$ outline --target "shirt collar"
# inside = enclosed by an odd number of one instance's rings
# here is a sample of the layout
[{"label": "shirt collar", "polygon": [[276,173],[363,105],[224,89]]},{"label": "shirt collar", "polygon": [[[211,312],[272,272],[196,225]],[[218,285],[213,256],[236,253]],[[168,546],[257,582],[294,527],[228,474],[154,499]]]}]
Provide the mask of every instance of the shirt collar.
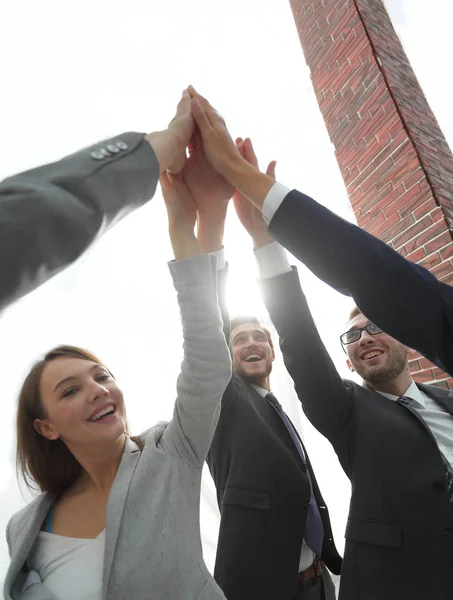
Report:
[{"label": "shirt collar", "polygon": [[[426,408],[426,404],[425,399],[423,394],[414,381],[413,380],[411,384],[406,391],[402,396],[409,398],[416,404],[420,405],[421,408]],[[382,392],[378,392],[383,396],[393,401],[397,401],[399,397],[394,395]]]},{"label": "shirt collar", "polygon": [[261,387],[254,384],[250,384],[264,399],[269,392],[269,391]]}]

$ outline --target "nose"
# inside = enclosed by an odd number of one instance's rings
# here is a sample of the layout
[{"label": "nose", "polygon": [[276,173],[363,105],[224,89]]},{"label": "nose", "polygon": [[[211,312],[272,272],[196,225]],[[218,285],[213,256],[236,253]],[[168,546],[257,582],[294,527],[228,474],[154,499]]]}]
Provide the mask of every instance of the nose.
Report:
[{"label": "nose", "polygon": [[103,397],[108,396],[109,392],[107,388],[101,385],[99,382],[93,381],[93,382],[90,388],[88,400],[89,403],[93,403]]},{"label": "nose", "polygon": [[373,336],[370,335],[366,330],[362,330],[361,335],[361,337],[359,341],[360,345],[364,345],[368,344],[373,343]]}]

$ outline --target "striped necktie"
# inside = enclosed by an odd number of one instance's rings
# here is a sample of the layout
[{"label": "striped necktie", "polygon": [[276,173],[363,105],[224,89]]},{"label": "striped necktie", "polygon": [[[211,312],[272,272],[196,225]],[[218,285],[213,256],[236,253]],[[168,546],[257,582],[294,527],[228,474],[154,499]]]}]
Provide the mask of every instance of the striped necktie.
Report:
[{"label": "striped necktie", "polygon": [[321,556],[324,536],[324,528],[318,506],[314,495],[312,482],[308,467],[306,464],[306,457],[301,442],[293,424],[272,392],[269,392],[265,398],[276,410],[286,427],[291,436],[302,461],[307,468],[307,473],[310,486],[310,502],[307,512],[307,516],[305,528],[305,540],[308,546],[318,557]]},{"label": "striped necktie", "polygon": [[[445,466],[446,480],[446,489],[448,498],[451,505],[453,508],[453,475],[450,471],[449,467],[446,462],[443,456],[442,457]],[[402,396],[397,400],[397,403],[409,408],[413,414],[422,421],[425,426],[428,427],[424,420],[422,418],[415,410],[411,405],[413,400],[410,397]]]}]

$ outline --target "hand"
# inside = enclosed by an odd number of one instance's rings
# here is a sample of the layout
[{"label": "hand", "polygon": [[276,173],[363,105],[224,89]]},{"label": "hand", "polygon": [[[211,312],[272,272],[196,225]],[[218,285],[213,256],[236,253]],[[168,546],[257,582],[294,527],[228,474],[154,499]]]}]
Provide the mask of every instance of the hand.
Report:
[{"label": "hand", "polygon": [[191,142],[189,144],[189,156],[186,161],[182,174],[183,179],[193,199],[197,209],[198,214],[198,218],[209,218],[226,214],[228,203],[236,189],[226,182],[213,168],[206,157],[201,136],[199,130],[195,129]]},{"label": "hand", "polygon": [[[233,196],[234,205],[238,216],[242,224],[251,236],[253,240],[255,250],[271,243],[274,241],[268,234],[268,227],[260,211],[251,203],[247,197],[237,189]],[[238,137],[236,144],[241,156],[251,164],[258,169],[258,162],[250,138],[243,139]],[[275,173],[276,161],[272,161],[267,167],[266,174],[275,180]]]},{"label": "hand", "polygon": [[148,134],[146,138],[153,148],[158,159],[161,172],[166,171],[173,173],[178,173],[183,169],[186,159],[186,148],[192,136],[194,128],[194,121],[191,112],[191,98],[187,90],[184,90],[181,98],[178,104],[176,114],[166,130]]},{"label": "hand", "polygon": [[196,92],[193,86],[189,86],[188,90],[192,99],[191,104],[192,113],[200,132],[206,157],[214,169],[231,184],[234,185],[231,179],[231,172],[235,164],[244,162],[235,144],[228,131],[224,120],[220,115],[210,104],[206,99]]},{"label": "hand", "polygon": [[198,221],[198,240],[203,251],[208,252],[216,251],[223,247],[223,233],[228,204],[235,190],[232,186],[225,181],[212,167],[206,157],[200,133],[196,128],[189,146],[189,156],[186,161],[185,167],[181,173],[184,182],[196,206]]},{"label": "hand", "polygon": [[162,172],[160,180],[162,191],[168,215],[170,236],[176,260],[178,260],[201,253],[201,249],[195,236],[194,232],[194,228],[196,220],[196,208],[191,196],[185,185],[181,175],[176,175],[166,172]]}]

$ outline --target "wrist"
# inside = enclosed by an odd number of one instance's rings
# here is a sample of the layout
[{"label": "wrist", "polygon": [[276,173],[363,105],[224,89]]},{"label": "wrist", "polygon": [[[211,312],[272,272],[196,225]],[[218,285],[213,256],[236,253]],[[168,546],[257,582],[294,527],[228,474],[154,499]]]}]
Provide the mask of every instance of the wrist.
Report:
[{"label": "wrist", "polygon": [[235,187],[247,197],[255,206],[261,210],[265,199],[268,193],[275,183],[274,179],[268,175],[262,173],[255,167],[246,161],[241,156],[240,160],[231,161],[228,166],[228,176],[225,176],[229,183]]},{"label": "wrist", "polygon": [[175,260],[181,260],[203,253],[193,231],[185,229],[175,228],[170,228],[170,238],[174,254]]},{"label": "wrist", "polygon": [[274,239],[270,237],[267,233],[265,235],[264,233],[260,235],[253,235],[252,237],[254,250],[257,250],[273,243]]},{"label": "wrist", "polygon": [[215,252],[223,248],[223,242],[225,219],[225,214],[221,215],[213,215],[207,218],[202,216],[198,218],[197,237],[203,252]]}]

